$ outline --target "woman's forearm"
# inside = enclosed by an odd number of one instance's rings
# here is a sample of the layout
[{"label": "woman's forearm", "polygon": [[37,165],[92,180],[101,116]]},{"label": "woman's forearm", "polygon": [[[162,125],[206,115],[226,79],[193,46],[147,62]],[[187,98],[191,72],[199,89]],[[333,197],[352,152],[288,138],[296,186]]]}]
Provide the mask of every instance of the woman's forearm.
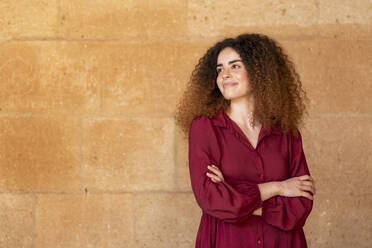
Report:
[{"label": "woman's forearm", "polygon": [[[261,200],[264,201],[268,199],[277,195],[280,195],[281,189],[280,182],[268,182],[266,183],[258,184],[259,189],[261,197]],[[258,209],[257,209],[252,213],[253,215],[262,216],[262,207]]]},{"label": "woman's forearm", "polygon": [[281,190],[280,187],[280,182],[268,182],[266,183],[258,184],[259,190],[260,190],[261,200],[264,201],[268,199],[277,195],[280,195]]}]

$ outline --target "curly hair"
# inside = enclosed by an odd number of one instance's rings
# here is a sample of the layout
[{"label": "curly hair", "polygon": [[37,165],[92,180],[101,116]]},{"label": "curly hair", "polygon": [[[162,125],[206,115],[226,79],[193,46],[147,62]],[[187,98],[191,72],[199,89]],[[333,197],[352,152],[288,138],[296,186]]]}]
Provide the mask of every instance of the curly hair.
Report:
[{"label": "curly hair", "polygon": [[225,99],[221,93],[216,83],[217,73],[216,68],[218,55],[225,48],[232,48],[239,54],[248,73],[249,82],[251,87],[255,106],[252,118],[260,120],[267,127],[279,126],[285,134],[290,130],[297,137],[298,128],[302,123],[303,116],[306,111],[306,106],[304,102],[308,100],[306,93],[303,89],[299,74],[295,70],[295,66],[278,42],[267,36],[262,34],[242,34],[234,38],[227,38],[217,43],[206,52],[195,67],[192,73],[184,93],[176,107],[175,116],[176,125],[179,126],[187,138],[191,121],[196,117],[202,115],[206,115],[211,118],[217,113],[220,108],[226,109],[230,104],[230,100]]}]

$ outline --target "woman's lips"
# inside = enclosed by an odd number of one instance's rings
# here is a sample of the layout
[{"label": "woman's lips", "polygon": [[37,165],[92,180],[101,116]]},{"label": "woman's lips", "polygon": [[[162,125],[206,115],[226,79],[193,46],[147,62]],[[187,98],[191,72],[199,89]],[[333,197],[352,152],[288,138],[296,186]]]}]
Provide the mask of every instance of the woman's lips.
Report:
[{"label": "woman's lips", "polygon": [[237,85],[237,83],[231,83],[233,82],[229,83],[231,82],[227,83],[224,83],[223,86],[224,88],[231,87]]}]

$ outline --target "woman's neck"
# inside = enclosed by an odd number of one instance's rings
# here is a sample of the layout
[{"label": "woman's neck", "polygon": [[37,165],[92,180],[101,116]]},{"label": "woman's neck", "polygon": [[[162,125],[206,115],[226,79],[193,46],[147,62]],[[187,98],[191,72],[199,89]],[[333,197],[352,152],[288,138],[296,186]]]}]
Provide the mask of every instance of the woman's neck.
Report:
[{"label": "woman's neck", "polygon": [[255,122],[253,128],[251,125],[251,121],[253,116],[254,108],[254,103],[253,96],[249,97],[247,97],[236,99],[231,100],[229,106],[226,111],[225,111],[228,116],[238,124],[248,128],[251,129],[255,129],[256,127],[260,127],[260,123],[257,119]]}]

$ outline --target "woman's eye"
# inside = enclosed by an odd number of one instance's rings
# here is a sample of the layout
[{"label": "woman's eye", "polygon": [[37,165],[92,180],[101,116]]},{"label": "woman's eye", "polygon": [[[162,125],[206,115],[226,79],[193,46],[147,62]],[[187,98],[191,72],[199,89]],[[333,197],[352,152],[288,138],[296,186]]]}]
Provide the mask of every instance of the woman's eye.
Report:
[{"label": "woman's eye", "polygon": [[219,68],[217,70],[217,74],[219,74],[222,70]]},{"label": "woman's eye", "polygon": [[233,68],[235,69],[240,68],[240,66],[236,64],[232,65],[232,69]]}]

